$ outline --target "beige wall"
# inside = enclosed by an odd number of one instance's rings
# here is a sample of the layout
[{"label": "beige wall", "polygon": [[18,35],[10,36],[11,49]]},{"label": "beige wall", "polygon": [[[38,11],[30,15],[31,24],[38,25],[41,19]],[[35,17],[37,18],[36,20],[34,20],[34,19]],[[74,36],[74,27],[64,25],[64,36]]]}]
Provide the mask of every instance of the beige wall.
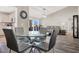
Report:
[{"label": "beige wall", "polygon": [[[5,22],[11,22],[11,19],[14,18],[15,18],[15,13],[15,12],[9,14],[7,13],[2,13],[1,11],[0,16],[0,35],[3,35],[4,34],[2,30],[2,28],[6,28]],[[15,24],[14,22],[13,26]],[[16,20],[17,19],[15,19],[15,20]]]},{"label": "beige wall", "polygon": [[[17,23],[16,20],[17,22],[16,15],[16,11],[15,11],[9,14],[9,20],[13,22],[13,28],[15,28]],[[12,21],[12,19],[13,19],[13,20]]]},{"label": "beige wall", "polygon": [[4,24],[5,23],[1,23],[2,22],[6,22],[9,21],[9,15],[5,13],[1,13],[0,11],[0,31],[0,35],[4,35],[3,34],[2,28],[5,27]]},{"label": "beige wall", "polygon": [[72,27],[73,15],[78,14],[78,7],[74,6],[76,7],[69,7],[65,8],[62,10],[56,12],[50,15],[45,19],[42,19],[42,25],[45,26],[61,26],[62,29],[66,29],[69,33],[72,29],[71,30]]},{"label": "beige wall", "polygon": [[14,20],[15,16],[15,12],[11,13],[10,12],[9,17],[10,22],[13,17]]},{"label": "beige wall", "polygon": [[[12,18],[14,18],[15,19],[15,24],[16,26],[13,27],[23,27],[25,35],[28,32],[28,27],[29,25],[28,25],[28,17],[26,19],[23,19],[20,17],[20,12],[21,10],[25,10],[27,13],[29,13],[29,8],[27,6],[17,6],[16,9],[13,13],[7,14],[6,13],[0,13],[0,21],[8,22],[11,21]],[[2,30],[0,30],[0,35],[3,35],[3,31]],[[2,27],[4,27],[4,26],[0,25],[0,28],[2,29]],[[1,24],[1,23],[0,24]]]},{"label": "beige wall", "polygon": [[11,14],[5,13],[0,13],[0,23],[1,21],[0,26],[1,29],[5,27],[5,22],[11,22],[11,19],[14,17],[15,19],[14,15],[15,17],[15,13],[9,13]]},{"label": "beige wall", "polygon": [[9,14],[4,13],[0,13],[0,22],[7,22],[8,19],[9,21]]},{"label": "beige wall", "polygon": [[25,6],[18,6],[17,9],[17,27],[23,27],[25,35],[28,31],[28,22],[29,18],[27,17],[26,19],[22,19],[20,16],[20,12],[23,10],[25,10],[27,13],[28,15],[29,11],[29,7]]}]

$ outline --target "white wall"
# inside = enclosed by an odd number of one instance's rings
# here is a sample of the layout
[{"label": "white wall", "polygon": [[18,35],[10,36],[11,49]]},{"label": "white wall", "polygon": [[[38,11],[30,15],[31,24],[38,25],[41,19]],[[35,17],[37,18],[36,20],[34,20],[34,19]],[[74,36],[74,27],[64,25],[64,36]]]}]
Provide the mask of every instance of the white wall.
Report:
[{"label": "white wall", "polygon": [[78,14],[78,7],[74,6],[75,7],[71,6],[73,7],[68,7],[54,13],[50,15],[45,19],[42,19],[42,25],[45,26],[61,26],[61,28],[66,29],[69,33],[72,29],[71,30],[72,27],[73,15]]},{"label": "white wall", "polygon": [[[29,26],[28,24],[29,22],[28,23],[29,19],[28,17],[29,17],[28,12],[29,14],[29,7],[27,6],[18,6],[17,9],[17,26],[19,27],[23,27],[25,35],[26,34],[27,34],[29,27],[28,29]],[[23,10],[25,10],[27,12],[27,16],[28,15],[26,19],[22,19],[20,16],[20,12]]]}]

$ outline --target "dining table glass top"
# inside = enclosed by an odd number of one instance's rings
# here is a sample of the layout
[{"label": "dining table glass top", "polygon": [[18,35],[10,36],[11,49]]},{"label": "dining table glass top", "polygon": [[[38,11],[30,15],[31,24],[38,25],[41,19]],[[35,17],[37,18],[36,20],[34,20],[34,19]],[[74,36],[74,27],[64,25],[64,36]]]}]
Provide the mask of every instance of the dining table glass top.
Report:
[{"label": "dining table glass top", "polygon": [[[30,45],[28,46],[39,46],[43,41],[44,43],[45,37],[46,39],[46,34],[41,33],[38,31],[28,31],[30,32],[25,35],[16,35],[16,36],[21,38],[25,38],[25,40],[21,39],[22,40],[26,42],[26,44]],[[35,48],[34,50],[33,47],[30,48],[32,48],[32,52],[34,52]],[[29,42],[27,43],[26,40],[28,39],[29,39]],[[27,38],[27,39],[26,39],[26,38]]]},{"label": "dining table glass top", "polygon": [[25,36],[29,36],[31,37],[40,36],[38,37],[42,36],[45,36],[45,34],[41,33],[38,31],[28,31],[30,32],[23,35],[15,35],[18,36],[23,36],[21,37]]}]

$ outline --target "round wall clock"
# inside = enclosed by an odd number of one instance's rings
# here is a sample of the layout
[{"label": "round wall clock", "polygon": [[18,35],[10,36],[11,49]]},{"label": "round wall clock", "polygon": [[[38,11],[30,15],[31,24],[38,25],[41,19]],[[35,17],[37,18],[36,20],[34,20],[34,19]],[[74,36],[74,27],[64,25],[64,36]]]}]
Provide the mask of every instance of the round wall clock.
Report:
[{"label": "round wall clock", "polygon": [[27,17],[27,12],[23,10],[20,12],[20,16],[22,19],[26,19]]}]

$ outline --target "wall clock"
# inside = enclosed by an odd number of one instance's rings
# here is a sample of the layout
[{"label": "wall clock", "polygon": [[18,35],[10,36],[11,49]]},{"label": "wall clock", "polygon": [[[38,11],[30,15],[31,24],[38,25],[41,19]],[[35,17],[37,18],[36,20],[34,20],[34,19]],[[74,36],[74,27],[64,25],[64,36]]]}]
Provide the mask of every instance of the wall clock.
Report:
[{"label": "wall clock", "polygon": [[27,17],[27,12],[23,10],[20,12],[20,16],[22,19],[26,19]]}]

